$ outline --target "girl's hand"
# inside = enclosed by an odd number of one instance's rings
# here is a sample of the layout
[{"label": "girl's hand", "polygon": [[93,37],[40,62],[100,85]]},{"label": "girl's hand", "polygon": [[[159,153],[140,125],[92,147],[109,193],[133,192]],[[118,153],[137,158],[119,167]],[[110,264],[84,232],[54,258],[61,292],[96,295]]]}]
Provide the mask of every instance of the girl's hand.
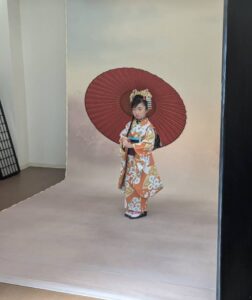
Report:
[{"label": "girl's hand", "polygon": [[127,140],[124,140],[123,142],[123,146],[127,148],[133,148],[132,144]]},{"label": "girl's hand", "polygon": [[122,143],[126,140],[128,140],[128,138],[124,136],[121,136],[119,140],[120,143]]}]

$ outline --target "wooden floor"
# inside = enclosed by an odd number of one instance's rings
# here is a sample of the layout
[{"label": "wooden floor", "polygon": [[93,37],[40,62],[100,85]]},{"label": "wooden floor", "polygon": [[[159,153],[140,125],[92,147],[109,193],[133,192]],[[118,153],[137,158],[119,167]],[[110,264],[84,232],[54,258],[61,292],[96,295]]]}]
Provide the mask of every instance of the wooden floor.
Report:
[{"label": "wooden floor", "polygon": [[[44,168],[38,167],[30,167],[21,171],[19,174],[0,181],[0,210],[5,209],[55,184],[63,180],[65,176],[65,169]],[[57,300],[94,299],[88,297],[78,296],[32,288],[9,284],[0,283],[0,300]]]},{"label": "wooden floor", "polygon": [[89,300],[94,300],[94,298],[79,296],[72,295],[61,293],[48,291],[40,289],[30,288],[25,287],[21,286],[8,284],[0,283],[0,299],[3,300],[71,300],[84,299],[86,300],[91,299]]}]

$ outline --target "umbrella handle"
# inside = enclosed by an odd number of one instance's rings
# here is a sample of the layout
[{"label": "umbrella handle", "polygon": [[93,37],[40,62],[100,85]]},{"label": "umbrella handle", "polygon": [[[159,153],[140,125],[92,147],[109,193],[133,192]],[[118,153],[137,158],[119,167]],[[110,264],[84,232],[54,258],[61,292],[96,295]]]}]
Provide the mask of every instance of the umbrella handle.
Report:
[{"label": "umbrella handle", "polygon": [[121,182],[120,187],[121,188],[124,182],[127,170],[128,156],[128,149],[126,153],[125,163],[124,174]]},{"label": "umbrella handle", "polygon": [[[128,157],[128,147],[127,150],[125,159],[125,163],[124,174],[121,184],[121,186],[123,185],[126,174],[127,169]],[[131,122],[127,133],[126,136],[128,138],[129,133],[131,129],[134,118],[134,116],[132,116]],[[125,147],[122,146],[122,148],[125,152]]]}]

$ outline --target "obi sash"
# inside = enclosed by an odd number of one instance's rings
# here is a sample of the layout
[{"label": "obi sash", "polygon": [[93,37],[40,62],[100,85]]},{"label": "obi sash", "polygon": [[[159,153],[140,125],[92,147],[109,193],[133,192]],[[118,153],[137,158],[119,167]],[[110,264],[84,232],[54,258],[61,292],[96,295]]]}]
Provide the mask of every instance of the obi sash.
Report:
[{"label": "obi sash", "polygon": [[[128,137],[128,139],[129,139],[131,143],[138,143],[140,141],[139,138],[135,137]],[[134,148],[128,148],[128,155],[130,155],[135,156],[135,152]]]}]

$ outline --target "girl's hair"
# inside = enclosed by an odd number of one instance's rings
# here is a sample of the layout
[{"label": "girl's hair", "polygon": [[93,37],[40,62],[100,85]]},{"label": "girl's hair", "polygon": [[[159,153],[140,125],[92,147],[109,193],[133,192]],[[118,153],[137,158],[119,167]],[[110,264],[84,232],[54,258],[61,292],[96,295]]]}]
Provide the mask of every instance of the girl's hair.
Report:
[{"label": "girl's hair", "polygon": [[[131,108],[136,107],[139,103],[143,103],[145,106],[147,111],[148,106],[147,108],[147,101],[143,99],[143,96],[141,95],[135,95],[131,103]],[[132,115],[132,117],[129,129],[128,128],[127,137],[131,129],[134,118],[134,115]]]},{"label": "girl's hair", "polygon": [[145,106],[147,111],[148,108],[146,99],[145,101],[142,95],[135,95],[131,103],[131,108],[136,107],[138,104],[143,103]]}]

